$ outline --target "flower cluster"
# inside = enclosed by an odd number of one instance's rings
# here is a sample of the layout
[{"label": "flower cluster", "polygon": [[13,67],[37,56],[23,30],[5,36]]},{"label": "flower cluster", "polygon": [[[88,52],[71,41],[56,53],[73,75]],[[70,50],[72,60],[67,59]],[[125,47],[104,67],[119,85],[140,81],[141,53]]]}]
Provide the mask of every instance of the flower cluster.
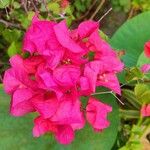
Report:
[{"label": "flower cluster", "polygon": [[[69,30],[64,20],[59,23],[57,23],[50,21],[40,20],[35,16],[32,21],[31,25],[25,34],[23,46],[23,51],[28,51],[31,55],[27,58],[23,58],[17,54],[10,59],[11,68],[6,71],[3,80],[5,91],[12,96],[10,112],[13,116],[22,116],[31,112],[38,112],[39,116],[34,121],[33,136],[38,137],[48,132],[53,133],[57,141],[62,144],[68,144],[72,142],[74,138],[74,131],[83,128],[85,124],[85,117],[90,124],[91,124],[95,131],[101,131],[109,126],[109,122],[107,119],[107,114],[112,111],[111,106],[105,104],[90,95],[95,92],[97,86],[103,86],[120,95],[120,88],[116,73],[122,71],[123,67],[123,63],[118,58],[116,52],[112,50],[108,43],[107,43],[99,36],[99,26],[98,22],[90,21],[86,21],[80,24],[77,29]],[[86,107],[84,109],[80,100],[81,96],[90,96]]]}]

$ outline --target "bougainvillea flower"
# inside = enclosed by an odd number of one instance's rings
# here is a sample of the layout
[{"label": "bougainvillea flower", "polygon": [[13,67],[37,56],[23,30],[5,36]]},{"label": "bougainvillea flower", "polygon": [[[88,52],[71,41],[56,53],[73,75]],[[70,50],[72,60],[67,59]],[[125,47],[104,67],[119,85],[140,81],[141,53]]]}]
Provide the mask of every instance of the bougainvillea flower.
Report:
[{"label": "bougainvillea flower", "polygon": [[147,117],[150,116],[150,104],[149,104],[142,106],[141,110],[141,114],[143,117]]},{"label": "bougainvillea flower", "polygon": [[146,73],[150,71],[150,64],[145,64],[141,67],[141,71],[144,73]]},{"label": "bougainvillea flower", "polygon": [[69,101],[62,101],[57,109],[56,113],[51,117],[47,119],[40,117],[36,119],[35,120],[35,125],[33,129],[33,135],[37,137],[47,132],[51,132],[55,134],[56,139],[62,144],[69,144],[74,138],[74,130],[77,130],[83,128],[85,121],[83,115],[83,114],[80,110],[80,102],[78,101],[74,102],[67,100]]},{"label": "bougainvillea flower", "polygon": [[103,73],[105,74],[99,74],[97,80],[97,86],[102,86],[106,87],[110,89],[116,93],[120,95],[121,95],[120,85],[116,75],[112,73],[105,73],[107,74]]},{"label": "bougainvillea flower", "polygon": [[87,58],[82,57],[85,56],[81,53],[74,53],[70,51],[65,51],[65,53],[61,61],[61,64],[64,65],[69,65],[82,66],[80,65],[84,64],[88,62]]},{"label": "bougainvillea flower", "polygon": [[105,68],[101,62],[102,61],[91,61],[91,62],[85,65],[84,76],[88,78],[89,80],[90,88],[92,92],[96,92],[95,91],[96,86],[102,86],[106,87],[119,94],[119,95],[121,94],[119,82],[115,74],[111,71],[113,69],[110,69],[111,72],[109,73],[107,69],[108,67]]},{"label": "bougainvillea flower", "polygon": [[144,52],[147,57],[150,58],[150,41],[149,41],[145,43],[144,48]]},{"label": "bougainvillea flower", "polygon": [[87,120],[92,126],[95,130],[96,131],[102,131],[103,129],[108,127],[110,123],[109,122],[107,119],[107,114],[112,111],[112,108],[108,105],[103,103],[96,99],[92,97],[91,96],[86,107],[86,116]]},{"label": "bougainvillea flower", "polygon": [[[90,20],[82,22],[76,29],[72,30],[67,27],[66,21],[62,21],[58,23],[51,21],[38,19],[37,15],[35,15],[30,26],[27,31],[24,37],[23,48],[23,52],[27,50],[30,54],[28,57],[24,58],[18,55],[13,56],[10,60],[11,67],[5,72],[3,82],[5,91],[11,95],[11,102],[10,113],[15,116],[21,116],[35,111],[39,116],[34,121],[33,135],[37,137],[49,132],[53,134],[58,142],[62,144],[70,144],[74,139],[75,135],[75,131],[83,128],[85,124],[85,115],[88,122],[91,124],[95,131],[101,131],[109,126],[109,122],[107,119],[107,114],[113,110],[109,105],[103,103],[92,97],[98,86],[103,86],[111,90],[116,93],[120,94],[120,88],[118,79],[116,74],[122,71],[124,65],[118,58],[117,53],[111,48],[109,44],[100,37],[99,32],[99,23]],[[90,97],[85,112],[81,102],[81,96],[86,96]]]}]

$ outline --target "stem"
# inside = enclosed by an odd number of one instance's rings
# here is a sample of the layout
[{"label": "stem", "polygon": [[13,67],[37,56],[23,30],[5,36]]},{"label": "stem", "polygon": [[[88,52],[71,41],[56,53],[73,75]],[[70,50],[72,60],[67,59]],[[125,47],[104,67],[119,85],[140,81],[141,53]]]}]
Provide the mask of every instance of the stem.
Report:
[{"label": "stem", "polygon": [[105,94],[112,93],[112,91],[108,91],[104,92],[100,92],[92,94],[90,95],[96,95]]},{"label": "stem", "polygon": [[112,8],[110,8],[98,21],[99,22],[103,20],[112,10]]},{"label": "stem", "polygon": [[125,105],[114,93],[110,93],[123,105]]},{"label": "stem", "polygon": [[39,13],[38,12],[38,9],[34,3],[33,0],[30,0],[34,8],[35,12]]},{"label": "stem", "polygon": [[101,9],[105,2],[105,0],[102,0],[95,11],[90,18],[90,20],[94,20],[93,19],[96,15],[100,9]]},{"label": "stem", "polygon": [[105,92],[100,92],[92,94],[90,95],[94,95],[107,94],[111,94],[123,105],[125,104],[112,92],[114,91],[107,91]]},{"label": "stem", "polygon": [[12,23],[4,20],[2,19],[0,19],[0,23],[2,23],[7,27],[14,27],[20,29],[21,29],[21,25],[19,24]]}]

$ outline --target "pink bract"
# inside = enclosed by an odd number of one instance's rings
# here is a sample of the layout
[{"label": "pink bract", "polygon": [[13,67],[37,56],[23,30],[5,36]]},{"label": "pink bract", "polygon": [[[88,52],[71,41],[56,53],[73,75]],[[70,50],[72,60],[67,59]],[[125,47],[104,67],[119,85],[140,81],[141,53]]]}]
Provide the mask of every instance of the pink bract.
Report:
[{"label": "pink bract", "polygon": [[149,104],[142,106],[141,110],[141,114],[143,117],[147,117],[150,116],[150,104]]},{"label": "pink bract", "polygon": [[141,71],[144,73],[148,73],[150,70],[150,64],[145,64],[141,67]]},{"label": "pink bract", "polygon": [[107,114],[112,111],[112,107],[103,103],[96,99],[92,97],[90,97],[88,103],[86,107],[86,117],[88,121],[92,126],[95,130],[96,131],[102,131],[103,129],[108,127],[110,123],[109,122],[107,119]]},{"label": "pink bract", "polygon": [[145,43],[144,48],[144,52],[146,56],[146,57],[150,58],[150,41],[149,41]]}]

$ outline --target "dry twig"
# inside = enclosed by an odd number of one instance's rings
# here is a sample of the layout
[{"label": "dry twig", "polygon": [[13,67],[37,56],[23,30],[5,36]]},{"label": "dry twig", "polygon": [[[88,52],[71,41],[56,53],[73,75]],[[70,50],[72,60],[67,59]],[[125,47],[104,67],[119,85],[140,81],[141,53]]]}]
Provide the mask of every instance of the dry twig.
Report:
[{"label": "dry twig", "polygon": [[93,20],[96,15],[100,9],[101,9],[105,2],[105,0],[102,0],[95,11],[90,18],[90,20]]}]

